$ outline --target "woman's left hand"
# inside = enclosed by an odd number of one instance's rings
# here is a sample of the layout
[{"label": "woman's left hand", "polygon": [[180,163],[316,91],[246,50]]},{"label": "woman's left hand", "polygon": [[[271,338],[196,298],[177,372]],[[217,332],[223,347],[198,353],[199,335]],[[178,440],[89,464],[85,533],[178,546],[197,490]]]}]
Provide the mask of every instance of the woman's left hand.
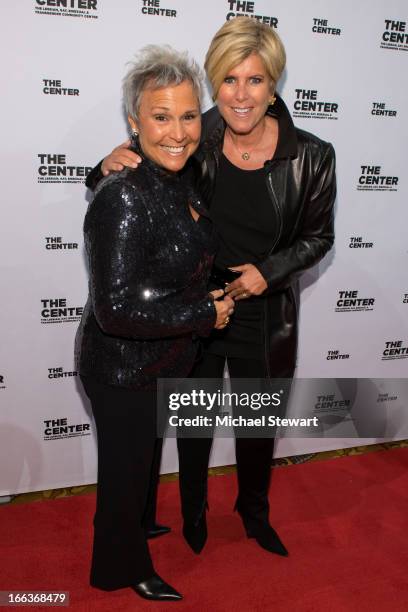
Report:
[{"label": "woman's left hand", "polygon": [[245,264],[240,266],[234,266],[233,270],[242,272],[241,276],[231,283],[226,286],[225,293],[236,300],[236,301],[249,298],[251,296],[257,296],[262,294],[267,288],[267,284],[264,278],[257,268],[252,264]]}]

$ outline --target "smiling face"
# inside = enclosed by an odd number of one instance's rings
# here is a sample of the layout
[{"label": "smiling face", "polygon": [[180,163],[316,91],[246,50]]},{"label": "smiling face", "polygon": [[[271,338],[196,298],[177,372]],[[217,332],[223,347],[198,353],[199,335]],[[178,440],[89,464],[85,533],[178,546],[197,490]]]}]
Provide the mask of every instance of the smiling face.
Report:
[{"label": "smiling face", "polygon": [[170,171],[176,172],[182,169],[189,158],[198,147],[201,131],[201,121],[199,101],[190,81],[185,81],[180,84],[157,89],[147,87],[142,93],[137,121],[128,116],[131,127],[139,133],[139,141],[145,155],[160,166]]},{"label": "smiling face", "polygon": [[267,73],[262,60],[258,54],[252,53],[242,62],[228,71],[219,89],[216,101],[219,111],[229,127],[234,133],[242,135],[251,133],[263,120],[272,94],[271,79]]}]

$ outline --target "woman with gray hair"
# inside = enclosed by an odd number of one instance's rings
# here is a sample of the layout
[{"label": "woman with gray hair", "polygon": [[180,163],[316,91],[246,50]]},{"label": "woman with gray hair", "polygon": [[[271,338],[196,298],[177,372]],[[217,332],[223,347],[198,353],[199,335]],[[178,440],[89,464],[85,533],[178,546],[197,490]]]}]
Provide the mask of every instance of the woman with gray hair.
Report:
[{"label": "woman with gray hair", "polygon": [[168,47],[145,47],[124,80],[124,101],[133,133],[132,148],[144,161],[137,170],[128,168],[101,181],[85,217],[84,230],[90,277],[88,299],[76,339],[78,367],[85,390],[90,399],[98,435],[98,477],[91,579],[92,586],[107,590],[131,587],[143,598],[158,600],[177,600],[182,596],[159,577],[154,570],[142,524],[157,447],[156,383],[157,377],[186,377],[195,362],[198,336],[208,336],[213,328],[224,329],[233,310],[233,299],[215,300],[223,295],[223,290],[208,294],[207,285],[215,251],[213,230],[208,214],[187,177],[184,167],[198,146],[200,138],[200,74],[194,62]]}]

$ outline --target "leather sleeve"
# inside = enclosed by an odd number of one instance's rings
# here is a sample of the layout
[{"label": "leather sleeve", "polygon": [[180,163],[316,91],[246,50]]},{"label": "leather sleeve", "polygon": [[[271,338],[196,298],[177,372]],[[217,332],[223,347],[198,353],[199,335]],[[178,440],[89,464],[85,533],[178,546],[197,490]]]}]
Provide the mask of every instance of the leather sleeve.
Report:
[{"label": "leather sleeve", "polygon": [[91,191],[95,191],[96,187],[102,178],[104,178],[101,169],[103,161],[102,159],[91,171],[88,175],[85,182],[86,187],[90,189]]},{"label": "leather sleeve", "polygon": [[265,279],[268,285],[267,293],[281,290],[290,286],[302,272],[319,262],[332,247],[334,240],[334,215],[333,211],[336,194],[335,159],[335,153],[331,144],[325,142],[326,148],[322,155],[321,160],[313,177],[313,181],[300,226],[292,244],[270,255],[262,262],[255,264]]},{"label": "leather sleeve", "polygon": [[109,177],[110,181],[99,190],[86,215],[84,230],[89,263],[90,293],[94,315],[102,331],[109,335],[135,339],[149,339],[182,336],[193,332],[204,336],[210,334],[216,319],[216,310],[212,298],[206,295],[193,303],[184,301],[183,288],[171,293],[163,288],[166,271],[160,263],[160,269],[154,269],[155,253],[160,247],[155,240],[143,194],[134,185],[115,177]]}]

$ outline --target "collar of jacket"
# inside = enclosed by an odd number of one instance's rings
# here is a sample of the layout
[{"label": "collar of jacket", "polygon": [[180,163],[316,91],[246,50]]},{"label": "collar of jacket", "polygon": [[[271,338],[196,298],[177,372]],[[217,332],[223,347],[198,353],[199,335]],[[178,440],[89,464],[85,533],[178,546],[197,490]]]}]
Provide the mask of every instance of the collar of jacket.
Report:
[{"label": "collar of jacket", "polygon": [[[279,128],[278,142],[273,159],[297,158],[297,136],[295,127],[288,109],[281,97],[276,94],[276,100],[273,106],[269,106],[267,110],[266,115],[276,118],[278,122]],[[226,127],[226,123],[219,113],[217,106],[214,106],[203,115],[203,125],[201,143],[201,149],[203,153],[216,149],[221,150]]]},{"label": "collar of jacket", "polygon": [[161,180],[168,180],[173,181],[172,185],[177,185],[177,189],[184,190],[187,199],[194,209],[201,215],[210,219],[210,215],[208,210],[193,188],[194,182],[194,178],[200,171],[200,167],[197,160],[193,156],[188,159],[184,167],[178,172],[171,172],[160,166],[153,161],[144,154],[137,136],[132,135],[130,149],[139,155],[143,160],[143,165],[150,172],[155,175]]}]

